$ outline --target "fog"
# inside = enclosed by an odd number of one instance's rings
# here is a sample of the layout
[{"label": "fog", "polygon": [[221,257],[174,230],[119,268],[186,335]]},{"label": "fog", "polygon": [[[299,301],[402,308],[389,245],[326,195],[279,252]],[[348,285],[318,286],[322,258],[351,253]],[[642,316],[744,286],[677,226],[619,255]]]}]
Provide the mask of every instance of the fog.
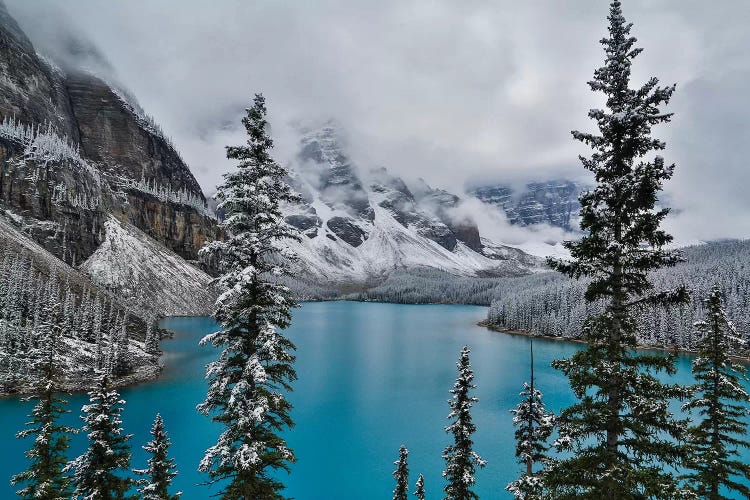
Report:
[{"label": "fog", "polygon": [[[349,155],[364,170],[381,165],[410,181],[421,176],[431,184],[456,192],[481,182],[521,183],[552,178],[587,179],[576,155],[587,151],[571,139],[570,129],[591,129],[586,112],[601,103],[585,83],[604,59],[598,40],[606,33],[607,3],[597,0],[567,2],[494,0],[457,2],[449,0],[371,1],[318,0],[311,2],[126,0],[6,0],[9,9],[40,50],[64,65],[83,66],[130,90],[173,140],[208,194],[231,165],[224,158],[224,146],[243,140],[238,121],[255,91],[266,95],[279,158],[283,163],[293,158],[299,144],[293,123],[334,118],[346,132]],[[750,236],[750,198],[743,192],[750,181],[747,165],[750,104],[745,92],[750,75],[750,30],[750,2],[739,0],[712,2],[693,0],[628,0],[623,7],[645,52],[635,61],[635,83],[653,75],[679,86],[669,110],[675,112],[674,122],[654,131],[668,142],[665,158],[678,164],[675,177],[667,186],[665,198],[680,211],[667,224],[680,240]]]}]

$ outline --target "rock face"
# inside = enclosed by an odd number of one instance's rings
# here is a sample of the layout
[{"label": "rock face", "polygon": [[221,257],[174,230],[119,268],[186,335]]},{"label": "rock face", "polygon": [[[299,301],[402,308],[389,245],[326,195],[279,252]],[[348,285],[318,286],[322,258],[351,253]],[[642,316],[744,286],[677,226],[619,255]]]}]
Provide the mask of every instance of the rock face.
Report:
[{"label": "rock face", "polygon": [[111,173],[137,181],[143,178],[176,191],[184,190],[205,201],[199,185],[173,146],[164,138],[156,125],[146,117],[139,114],[138,109],[129,103],[125,95],[94,76],[83,73],[74,73],[67,76],[65,82],[73,113],[79,130],[82,153],[88,160],[104,166]]},{"label": "rock face", "polygon": [[0,1],[0,84],[0,116],[13,117],[22,122],[42,127],[50,126],[75,144],[79,142],[78,131],[71,110],[61,71],[40,57],[36,52],[32,44],[8,12],[4,4]]},{"label": "rock face", "polygon": [[91,74],[68,69],[64,72],[39,55],[0,0],[0,122],[0,199],[5,207],[23,218],[26,231],[53,254],[74,266],[90,256],[104,240],[104,222],[109,213],[132,224],[184,258],[194,260],[205,241],[217,237],[218,232],[199,185],[175,149],[155,125],[126,94]]},{"label": "rock face", "polygon": [[306,132],[301,139],[301,148],[298,154],[301,173],[310,181],[326,203],[338,207],[343,207],[356,216],[372,221],[374,213],[369,203],[368,197],[363,185],[350,161],[340,146],[336,130],[332,125],[328,124],[321,128]]},{"label": "rock face", "polygon": [[528,225],[544,223],[570,231],[576,230],[578,226],[577,217],[580,207],[577,198],[586,187],[577,183],[564,180],[529,183],[523,192],[517,192],[507,185],[497,185],[483,186],[474,189],[469,193],[484,202],[496,206],[506,214],[510,222],[519,225]]}]

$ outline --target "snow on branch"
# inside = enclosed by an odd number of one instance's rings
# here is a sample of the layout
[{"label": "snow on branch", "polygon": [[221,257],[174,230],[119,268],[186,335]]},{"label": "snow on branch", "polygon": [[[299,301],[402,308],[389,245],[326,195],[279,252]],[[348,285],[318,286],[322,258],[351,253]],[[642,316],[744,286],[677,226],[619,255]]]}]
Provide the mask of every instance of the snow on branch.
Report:
[{"label": "snow on branch", "polygon": [[98,183],[99,175],[97,169],[87,162],[80,154],[79,146],[72,143],[66,137],[58,135],[52,126],[48,124],[46,128],[40,125],[27,125],[21,122],[14,117],[5,117],[0,123],[0,138],[16,143],[23,147],[23,159],[43,164],[54,163],[69,161],[92,174]]},{"label": "snow on branch", "polygon": [[163,202],[170,202],[191,207],[204,216],[216,219],[216,215],[208,206],[203,198],[185,188],[175,190],[170,185],[165,186],[158,183],[155,179],[148,180],[143,176],[137,181],[132,179],[120,177],[120,183],[124,189],[130,189],[149,194],[157,198]]}]

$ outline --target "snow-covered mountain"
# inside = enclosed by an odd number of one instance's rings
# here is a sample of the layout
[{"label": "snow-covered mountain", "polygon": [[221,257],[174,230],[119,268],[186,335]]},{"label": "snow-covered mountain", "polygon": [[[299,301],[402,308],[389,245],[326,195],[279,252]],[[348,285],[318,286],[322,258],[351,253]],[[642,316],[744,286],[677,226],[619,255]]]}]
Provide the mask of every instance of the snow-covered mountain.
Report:
[{"label": "snow-covered mountain", "polygon": [[299,270],[312,280],[329,284],[366,283],[379,280],[400,269],[432,268],[463,276],[516,276],[528,273],[539,265],[538,260],[515,248],[497,244],[481,237],[475,222],[458,215],[459,197],[443,190],[433,188],[421,180],[417,185],[409,186],[401,179],[392,175],[383,167],[363,172],[349,159],[335,125],[329,122],[320,127],[302,130],[299,153],[290,168],[292,185],[302,194],[304,201],[300,204],[285,207],[286,220],[304,233],[301,243],[289,243],[300,257]]}]

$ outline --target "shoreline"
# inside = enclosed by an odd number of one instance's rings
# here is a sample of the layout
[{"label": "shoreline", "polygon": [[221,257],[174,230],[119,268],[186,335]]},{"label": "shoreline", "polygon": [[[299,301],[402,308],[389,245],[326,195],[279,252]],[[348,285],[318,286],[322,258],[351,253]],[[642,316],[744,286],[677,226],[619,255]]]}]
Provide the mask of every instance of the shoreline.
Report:
[{"label": "shoreline", "polygon": [[[111,387],[119,389],[134,387],[143,384],[153,382],[159,379],[164,367],[160,362],[158,365],[148,365],[137,368],[131,373],[125,376],[112,380]],[[67,380],[61,384],[57,389],[59,393],[70,394],[77,394],[86,393],[94,387],[98,378],[92,374],[88,376],[81,375],[73,380]],[[36,384],[23,383],[16,386],[12,392],[0,390],[0,399],[10,399],[15,398],[19,399],[32,398],[36,396]]]},{"label": "shoreline", "polygon": [[[557,337],[538,335],[525,331],[520,330],[504,329],[490,323],[486,318],[476,325],[482,327],[494,332],[515,336],[520,336],[532,338],[536,338],[549,341],[579,343],[577,344],[588,345],[588,343],[580,339],[576,339],[563,337]],[[680,348],[675,347],[671,348],[643,345],[637,345],[634,350],[645,351],[660,351],[674,354],[680,356],[697,356],[700,351]],[[750,367],[750,356],[737,356],[729,355],[730,359],[741,363]]]}]

